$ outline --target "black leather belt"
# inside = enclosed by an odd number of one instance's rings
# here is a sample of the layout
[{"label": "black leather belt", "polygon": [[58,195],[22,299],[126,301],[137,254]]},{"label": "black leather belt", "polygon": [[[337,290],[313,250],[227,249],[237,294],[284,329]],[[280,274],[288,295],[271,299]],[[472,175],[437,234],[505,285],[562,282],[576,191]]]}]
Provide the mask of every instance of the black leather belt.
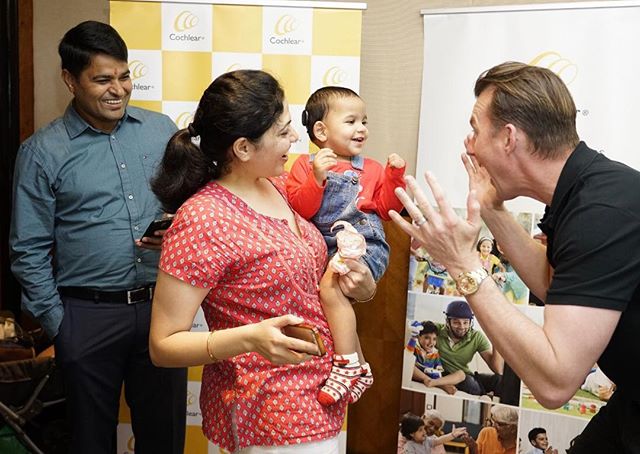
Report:
[{"label": "black leather belt", "polygon": [[60,296],[83,299],[98,302],[118,303],[127,304],[133,304],[152,301],[155,284],[150,284],[145,286],[128,290],[114,291],[105,291],[93,289],[85,287],[59,287],[58,289]]}]

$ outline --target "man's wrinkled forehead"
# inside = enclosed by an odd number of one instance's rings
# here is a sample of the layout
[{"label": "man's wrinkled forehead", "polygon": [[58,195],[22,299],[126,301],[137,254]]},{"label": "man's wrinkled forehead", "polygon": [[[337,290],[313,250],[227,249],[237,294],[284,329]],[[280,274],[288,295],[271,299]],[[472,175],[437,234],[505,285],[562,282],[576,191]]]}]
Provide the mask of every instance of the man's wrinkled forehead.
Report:
[{"label": "man's wrinkled forehead", "polygon": [[493,87],[489,87],[482,92],[477,98],[472,110],[470,121],[474,126],[474,118],[477,126],[478,118],[482,113],[486,113],[490,107],[493,97],[493,93],[495,89]]}]

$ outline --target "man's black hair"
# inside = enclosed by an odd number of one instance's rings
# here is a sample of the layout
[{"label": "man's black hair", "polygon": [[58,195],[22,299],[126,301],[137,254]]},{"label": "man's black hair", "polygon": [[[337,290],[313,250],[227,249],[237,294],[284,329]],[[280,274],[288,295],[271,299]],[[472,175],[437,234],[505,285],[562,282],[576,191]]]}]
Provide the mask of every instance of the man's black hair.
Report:
[{"label": "man's black hair", "polygon": [[128,51],[125,42],[113,27],[105,23],[94,21],[85,21],[70,29],[63,37],[58,47],[58,52],[61,58],[61,67],[77,78],[83,70],[89,66],[92,58],[96,55],[100,54],[108,56],[120,61],[128,62]]}]

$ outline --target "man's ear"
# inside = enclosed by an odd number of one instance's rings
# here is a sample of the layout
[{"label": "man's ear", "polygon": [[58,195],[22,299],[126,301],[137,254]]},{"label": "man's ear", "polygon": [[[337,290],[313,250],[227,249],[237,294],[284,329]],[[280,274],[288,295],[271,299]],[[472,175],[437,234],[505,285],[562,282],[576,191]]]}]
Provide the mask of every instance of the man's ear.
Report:
[{"label": "man's ear", "polygon": [[75,87],[76,81],[75,77],[67,70],[63,68],[61,75],[63,81],[66,86],[71,94],[73,95],[75,91]]},{"label": "man's ear", "polygon": [[321,121],[316,121],[313,127],[313,131],[314,135],[318,141],[323,142],[327,141],[327,128],[325,123]]},{"label": "man's ear", "polygon": [[518,128],[514,125],[509,123],[504,126],[503,137],[503,143],[505,151],[508,154],[512,153],[516,150],[518,139]]},{"label": "man's ear", "polygon": [[235,156],[242,162],[248,161],[250,154],[251,148],[254,145],[246,138],[242,137],[235,140],[232,145],[232,151]]}]

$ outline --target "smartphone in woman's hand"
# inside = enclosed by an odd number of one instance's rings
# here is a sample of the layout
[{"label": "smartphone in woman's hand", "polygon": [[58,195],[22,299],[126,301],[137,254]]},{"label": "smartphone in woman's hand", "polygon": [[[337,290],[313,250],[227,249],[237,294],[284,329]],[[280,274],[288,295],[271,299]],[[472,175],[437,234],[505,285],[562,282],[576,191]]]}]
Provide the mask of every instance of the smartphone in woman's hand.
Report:
[{"label": "smartphone in woman's hand", "polygon": [[326,349],[319,331],[316,327],[305,323],[294,325],[288,325],[282,328],[282,332],[287,336],[297,338],[316,345],[318,352],[313,355],[318,356],[322,356],[326,353]]}]

